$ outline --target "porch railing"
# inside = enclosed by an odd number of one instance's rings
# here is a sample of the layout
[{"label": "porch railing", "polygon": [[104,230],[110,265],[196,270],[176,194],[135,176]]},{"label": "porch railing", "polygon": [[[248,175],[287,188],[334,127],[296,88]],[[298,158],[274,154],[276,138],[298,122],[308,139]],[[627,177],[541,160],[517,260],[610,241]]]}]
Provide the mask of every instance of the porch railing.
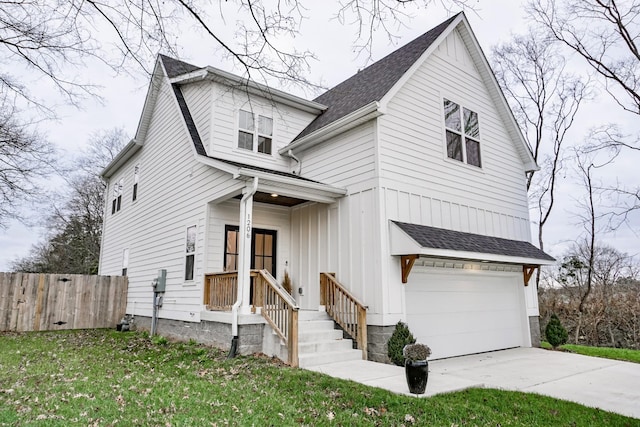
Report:
[{"label": "porch railing", "polygon": [[285,341],[288,351],[289,364],[294,367],[298,367],[298,314],[299,308],[293,298],[275,279],[267,270],[252,270],[251,275],[254,279],[254,306],[261,307],[261,313],[277,334]]},{"label": "porch railing", "polygon": [[327,312],[341,328],[357,342],[358,348],[362,350],[363,359],[367,360],[367,334],[366,313],[367,307],[360,302],[342,285],[335,278],[335,274],[331,273],[320,273],[320,304],[325,306]]},{"label": "porch railing", "polygon": [[[298,367],[298,313],[299,309],[295,301],[267,270],[251,270],[253,303],[254,309],[261,306],[261,313],[274,330],[284,341],[288,350],[289,365]],[[204,303],[208,310],[230,311],[237,298],[237,271],[229,271],[231,272],[215,273],[205,275],[204,294]]]},{"label": "porch railing", "polygon": [[226,272],[209,274],[205,275],[204,290],[204,304],[208,310],[230,311],[237,298],[237,284],[238,278],[237,271]]}]

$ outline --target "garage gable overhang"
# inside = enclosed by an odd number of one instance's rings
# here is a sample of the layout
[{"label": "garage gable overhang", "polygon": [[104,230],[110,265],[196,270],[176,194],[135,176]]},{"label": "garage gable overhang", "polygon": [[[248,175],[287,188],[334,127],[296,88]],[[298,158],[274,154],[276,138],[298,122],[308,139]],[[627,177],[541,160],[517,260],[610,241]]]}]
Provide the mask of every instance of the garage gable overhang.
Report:
[{"label": "garage gable overhang", "polygon": [[470,260],[484,262],[495,262],[528,266],[550,265],[554,263],[555,259],[530,243],[525,241],[512,240],[427,226],[396,221],[390,221],[390,242],[392,255],[415,258],[419,256]]}]

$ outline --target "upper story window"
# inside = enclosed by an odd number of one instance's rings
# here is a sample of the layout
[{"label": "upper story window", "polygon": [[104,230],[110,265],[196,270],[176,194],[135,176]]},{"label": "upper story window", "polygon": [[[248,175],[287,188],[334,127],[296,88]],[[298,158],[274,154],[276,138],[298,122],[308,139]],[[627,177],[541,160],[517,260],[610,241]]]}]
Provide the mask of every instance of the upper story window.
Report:
[{"label": "upper story window", "polygon": [[136,201],[137,199],[138,191],[139,171],[139,165],[136,165],[134,169],[133,183],[132,194],[132,201]]},{"label": "upper story window", "polygon": [[480,145],[479,138],[480,140],[478,114],[451,101],[444,99],[444,112],[446,133],[447,155],[449,158],[463,162],[474,166],[481,167]]},{"label": "upper story window", "polygon": [[268,117],[252,113],[244,110],[239,110],[238,148],[271,155],[272,151],[273,125],[273,119]]},{"label": "upper story window", "polygon": [[112,214],[114,214],[119,211],[120,211],[122,204],[123,183],[124,181],[122,177],[119,181],[114,184],[113,189],[112,210]]}]

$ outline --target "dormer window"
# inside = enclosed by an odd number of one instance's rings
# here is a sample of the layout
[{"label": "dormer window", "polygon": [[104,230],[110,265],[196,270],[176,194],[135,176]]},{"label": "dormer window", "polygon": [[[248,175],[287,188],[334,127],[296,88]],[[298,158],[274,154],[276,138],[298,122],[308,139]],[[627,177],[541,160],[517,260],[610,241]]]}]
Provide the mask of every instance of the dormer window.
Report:
[{"label": "dormer window", "polygon": [[268,117],[252,113],[241,109],[239,112],[238,148],[261,153],[272,154],[273,123],[273,119]]},{"label": "dormer window", "polygon": [[477,113],[462,107],[458,104],[444,98],[444,113],[446,133],[447,156],[452,159],[460,161],[474,166],[481,167],[479,124]]}]

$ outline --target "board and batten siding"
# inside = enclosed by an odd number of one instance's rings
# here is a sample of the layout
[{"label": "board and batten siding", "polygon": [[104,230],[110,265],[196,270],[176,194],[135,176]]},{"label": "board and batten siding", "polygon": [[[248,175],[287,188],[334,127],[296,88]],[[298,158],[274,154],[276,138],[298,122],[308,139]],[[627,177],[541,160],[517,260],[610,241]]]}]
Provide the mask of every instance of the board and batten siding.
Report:
[{"label": "board and batten siding", "polygon": [[[404,312],[406,304],[399,259],[390,255],[389,242],[389,220],[395,220],[510,239],[530,241],[530,228],[524,166],[488,91],[457,31],[452,32],[403,85],[388,103],[386,113],[378,119],[379,157],[380,173],[378,195],[380,201],[382,258],[388,261],[381,265],[381,297],[384,302],[383,315],[372,323],[391,324]],[[447,158],[446,152],[443,97],[477,113],[479,118],[482,169]],[[534,311],[534,303],[528,301],[530,312]]]},{"label": "board and batten siding", "polygon": [[[110,186],[124,176],[125,183],[121,210],[112,216],[109,203],[106,216],[100,270],[103,275],[121,275],[124,249],[129,249],[129,264],[128,268],[129,286],[127,305],[127,314],[150,316],[152,311],[152,281],[157,275],[159,269],[167,269],[167,286],[163,306],[160,310],[160,317],[181,320],[198,321],[202,307],[202,291],[204,271],[204,255],[207,203],[214,193],[234,184],[231,175],[198,163],[194,158],[194,150],[168,82],[163,81],[156,100],[148,132],[142,149],[110,179]],[[193,224],[197,227],[194,281],[185,281],[186,229]],[[138,196],[137,201],[132,203],[133,166],[140,165]]]},{"label": "board and batten siding", "polygon": [[[208,97],[211,101],[208,105],[194,103],[192,114],[202,118],[203,129],[207,129],[206,135],[201,133],[201,137],[207,151],[208,155],[215,157],[286,172],[290,172],[297,166],[289,157],[280,155],[277,151],[290,143],[316,116],[289,106],[275,103],[263,97],[254,94],[248,95],[244,87],[229,87],[213,82],[207,82]],[[237,148],[239,111],[241,109],[265,116],[273,119],[273,129],[272,154],[255,153]],[[196,102],[198,92],[203,99],[205,97],[198,91],[185,90],[185,98],[191,109],[192,99]],[[199,128],[199,122],[195,121]],[[206,127],[203,121],[207,121]]]},{"label": "board and batten siding", "polygon": [[292,207],[292,253],[301,254],[291,267],[296,276],[302,280],[300,284],[293,283],[295,287],[303,287],[304,295],[296,297],[303,308],[313,309],[319,305],[319,273],[324,272],[336,273],[337,279],[359,299],[369,305],[371,311],[381,309],[381,301],[374,285],[381,261],[379,253],[380,235],[376,231],[379,220],[375,188],[375,125],[373,120],[362,124],[298,154],[302,164],[302,176],[348,190],[348,194],[332,205],[312,204]]},{"label": "board and batten siding", "polygon": [[[387,219],[395,219],[456,230],[521,240],[529,240],[529,219],[524,167],[494,104],[457,31],[453,31],[448,37],[413,75],[389,102],[386,114],[379,119],[380,157],[381,181],[386,201]],[[480,143],[482,169],[447,158],[444,126],[443,97],[478,113],[480,129]]]}]

